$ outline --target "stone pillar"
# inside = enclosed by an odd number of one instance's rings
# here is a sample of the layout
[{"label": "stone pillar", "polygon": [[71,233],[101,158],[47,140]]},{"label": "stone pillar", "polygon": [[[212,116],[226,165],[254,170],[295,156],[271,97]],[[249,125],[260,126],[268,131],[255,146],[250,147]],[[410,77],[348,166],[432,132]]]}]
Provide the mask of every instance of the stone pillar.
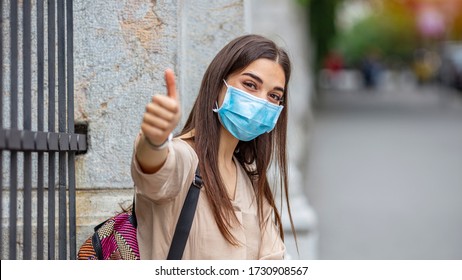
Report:
[{"label": "stone pillar", "polygon": [[300,255],[298,255],[287,214],[283,212],[283,222],[286,235],[286,243],[290,256],[295,259],[317,259],[317,217],[304,192],[307,180],[301,170],[306,170],[305,166],[308,158],[307,144],[309,140],[311,117],[311,94],[313,90],[312,75],[310,67],[309,34],[305,10],[296,1],[262,0],[253,0],[247,2],[249,14],[251,32],[269,37],[288,51],[292,64],[292,75],[289,87],[289,119],[288,136],[290,200],[292,213],[298,241],[298,247]]}]

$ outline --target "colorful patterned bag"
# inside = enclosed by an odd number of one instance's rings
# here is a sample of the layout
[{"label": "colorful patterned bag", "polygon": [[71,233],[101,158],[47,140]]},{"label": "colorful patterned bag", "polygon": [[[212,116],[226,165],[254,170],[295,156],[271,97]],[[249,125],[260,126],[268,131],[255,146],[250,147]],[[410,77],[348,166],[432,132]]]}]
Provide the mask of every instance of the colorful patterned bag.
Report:
[{"label": "colorful patterned bag", "polygon": [[121,213],[107,220],[95,227],[95,233],[87,239],[78,252],[78,260],[139,260],[140,258],[136,234],[137,223],[135,213],[130,210]]}]

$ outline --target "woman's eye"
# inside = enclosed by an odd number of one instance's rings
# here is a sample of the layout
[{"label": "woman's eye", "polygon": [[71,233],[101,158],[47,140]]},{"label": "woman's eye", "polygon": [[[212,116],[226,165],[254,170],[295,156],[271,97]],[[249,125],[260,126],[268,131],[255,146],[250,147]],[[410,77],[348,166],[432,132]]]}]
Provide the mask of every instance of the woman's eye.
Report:
[{"label": "woman's eye", "polygon": [[251,89],[256,90],[257,88],[255,84],[250,82],[246,82],[242,83],[245,84],[243,85]]},{"label": "woman's eye", "polygon": [[272,93],[270,94],[269,95],[270,99],[278,103],[282,101],[282,97],[276,94]]}]

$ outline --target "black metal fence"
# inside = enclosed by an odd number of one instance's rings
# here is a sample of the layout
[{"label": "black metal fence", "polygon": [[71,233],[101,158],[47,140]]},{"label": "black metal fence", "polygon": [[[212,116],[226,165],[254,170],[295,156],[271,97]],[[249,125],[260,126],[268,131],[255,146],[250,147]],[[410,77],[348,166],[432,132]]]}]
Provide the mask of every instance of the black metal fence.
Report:
[{"label": "black metal fence", "polygon": [[74,132],[73,44],[73,0],[23,1],[12,0],[8,1],[0,0],[0,90],[0,165],[1,181],[0,235],[2,239],[0,253],[1,259],[76,259],[75,160],[75,153],[86,150],[86,136]]}]

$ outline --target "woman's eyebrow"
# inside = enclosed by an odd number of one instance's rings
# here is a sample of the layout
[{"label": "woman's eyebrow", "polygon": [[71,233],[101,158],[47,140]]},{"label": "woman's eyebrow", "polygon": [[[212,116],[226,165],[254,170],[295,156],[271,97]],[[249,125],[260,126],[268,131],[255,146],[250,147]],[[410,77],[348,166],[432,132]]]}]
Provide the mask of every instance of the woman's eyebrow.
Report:
[{"label": "woman's eyebrow", "polygon": [[[252,73],[246,72],[241,75],[244,75],[249,76],[256,80],[260,83],[263,84],[263,80],[258,76]],[[284,88],[280,87],[275,87],[274,90],[278,91],[282,91],[280,92],[284,93]]]},{"label": "woman's eyebrow", "polygon": [[260,83],[263,83],[263,80],[258,76],[252,73],[246,72],[241,75],[244,75],[249,76],[256,80]]}]

